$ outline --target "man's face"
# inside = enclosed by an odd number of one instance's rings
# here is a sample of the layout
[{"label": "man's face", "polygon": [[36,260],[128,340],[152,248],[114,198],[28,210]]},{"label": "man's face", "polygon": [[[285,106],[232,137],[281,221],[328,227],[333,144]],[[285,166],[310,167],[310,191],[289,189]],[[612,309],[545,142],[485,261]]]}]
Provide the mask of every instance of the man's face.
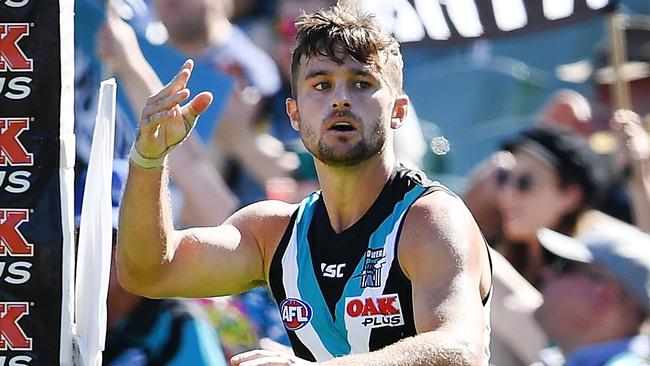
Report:
[{"label": "man's face", "polygon": [[[304,145],[319,161],[331,166],[352,166],[377,155],[386,149],[388,139],[392,142],[392,137],[388,131],[389,126],[400,123],[402,116],[401,107],[405,109],[408,103],[406,96],[397,97],[391,90],[375,67],[358,62],[350,57],[341,57],[344,61],[341,65],[330,59],[322,57],[303,58],[298,69],[295,94],[297,98],[287,100],[287,110],[293,127],[300,132]],[[392,115],[398,116],[391,122]]]},{"label": "man's face", "polygon": [[205,15],[209,8],[208,3],[204,0],[154,0],[154,4],[156,12],[160,20],[166,27],[171,38],[174,39],[191,41],[193,38],[198,37],[204,26],[206,17]]},{"label": "man's face", "polygon": [[561,345],[576,339],[576,333],[587,331],[592,323],[600,322],[596,309],[602,301],[598,288],[611,278],[603,269],[594,264],[579,263],[559,258],[545,268],[543,283],[541,290],[544,300],[543,305],[538,308],[535,313],[535,318],[542,328],[550,337]]}]

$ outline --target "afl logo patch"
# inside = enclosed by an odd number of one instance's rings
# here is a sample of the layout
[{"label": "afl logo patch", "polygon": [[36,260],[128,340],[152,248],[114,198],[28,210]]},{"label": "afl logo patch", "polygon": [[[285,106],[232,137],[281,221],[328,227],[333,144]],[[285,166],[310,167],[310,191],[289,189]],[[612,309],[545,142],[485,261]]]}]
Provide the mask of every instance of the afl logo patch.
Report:
[{"label": "afl logo patch", "polygon": [[286,298],[280,305],[282,320],[287,330],[294,331],[301,329],[311,320],[313,312],[309,304],[299,299],[291,298]]}]

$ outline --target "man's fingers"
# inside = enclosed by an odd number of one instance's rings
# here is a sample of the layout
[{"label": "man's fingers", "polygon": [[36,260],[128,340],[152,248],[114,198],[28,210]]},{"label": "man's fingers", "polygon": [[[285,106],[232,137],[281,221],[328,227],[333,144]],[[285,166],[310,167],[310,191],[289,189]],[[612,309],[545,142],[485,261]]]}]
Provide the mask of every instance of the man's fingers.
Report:
[{"label": "man's fingers", "polygon": [[196,96],[188,103],[182,108],[182,112],[184,117],[189,125],[192,126],[194,125],[194,121],[198,118],[198,116],[206,110],[212,102],[213,98],[212,94],[209,92],[202,92]]},{"label": "man's fingers", "polygon": [[143,125],[141,127],[149,130],[157,128],[157,127],[175,116],[177,112],[175,109],[168,110],[159,112],[153,114],[143,121]]},{"label": "man's fingers", "polygon": [[252,350],[236,355],[231,358],[231,362],[235,365],[239,365],[246,362],[258,359],[265,357],[277,357],[279,353],[265,350]]},{"label": "man's fingers", "polygon": [[281,357],[263,357],[261,358],[244,362],[239,364],[239,366],[289,366],[294,364],[289,360],[285,358]]},{"label": "man's fingers", "polygon": [[183,89],[172,95],[163,98],[156,101],[148,101],[143,111],[142,116],[142,120],[147,120],[151,118],[150,116],[154,114],[162,111],[169,110],[176,106],[189,97],[190,93],[189,89]]},{"label": "man's fingers", "polygon": [[186,88],[189,79],[193,68],[193,62],[190,58],[184,62],[184,63],[177,74],[173,77],[171,81],[166,84],[158,93],[149,97],[148,101],[155,102],[161,99],[174,94],[183,89]]}]

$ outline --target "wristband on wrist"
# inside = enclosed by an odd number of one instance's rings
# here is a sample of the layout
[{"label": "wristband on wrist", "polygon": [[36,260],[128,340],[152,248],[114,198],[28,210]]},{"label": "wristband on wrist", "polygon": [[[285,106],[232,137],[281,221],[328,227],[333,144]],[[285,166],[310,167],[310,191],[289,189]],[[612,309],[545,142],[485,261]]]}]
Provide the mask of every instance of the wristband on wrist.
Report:
[{"label": "wristband on wrist", "polygon": [[130,161],[136,165],[142,168],[147,169],[159,168],[165,165],[166,159],[168,154],[165,152],[158,157],[154,158],[150,158],[142,156],[137,149],[134,142],[131,148],[129,156]]},{"label": "wristband on wrist", "polygon": [[136,147],[136,143],[134,142],[130,150],[129,159],[136,165],[142,168],[147,169],[159,168],[165,165],[167,156],[171,150],[184,142],[189,136],[198,119],[198,116],[194,117],[191,122],[185,115],[182,115],[184,124],[188,131],[184,138],[170,146],[157,157],[151,158],[143,156]]}]

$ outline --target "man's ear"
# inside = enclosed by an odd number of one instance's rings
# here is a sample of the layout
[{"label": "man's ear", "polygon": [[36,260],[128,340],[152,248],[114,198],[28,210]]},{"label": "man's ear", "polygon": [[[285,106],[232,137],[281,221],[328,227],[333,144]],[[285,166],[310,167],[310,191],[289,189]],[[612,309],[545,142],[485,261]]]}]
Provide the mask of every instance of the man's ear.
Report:
[{"label": "man's ear", "polygon": [[291,121],[291,125],[294,130],[299,131],[299,122],[300,116],[298,110],[297,102],[295,99],[291,98],[287,98],[285,104],[286,108],[286,112]]},{"label": "man's ear", "polygon": [[391,128],[396,129],[400,127],[403,123],[406,117],[408,112],[408,108],[410,101],[408,95],[402,94],[396,98],[393,108],[391,119]]}]

